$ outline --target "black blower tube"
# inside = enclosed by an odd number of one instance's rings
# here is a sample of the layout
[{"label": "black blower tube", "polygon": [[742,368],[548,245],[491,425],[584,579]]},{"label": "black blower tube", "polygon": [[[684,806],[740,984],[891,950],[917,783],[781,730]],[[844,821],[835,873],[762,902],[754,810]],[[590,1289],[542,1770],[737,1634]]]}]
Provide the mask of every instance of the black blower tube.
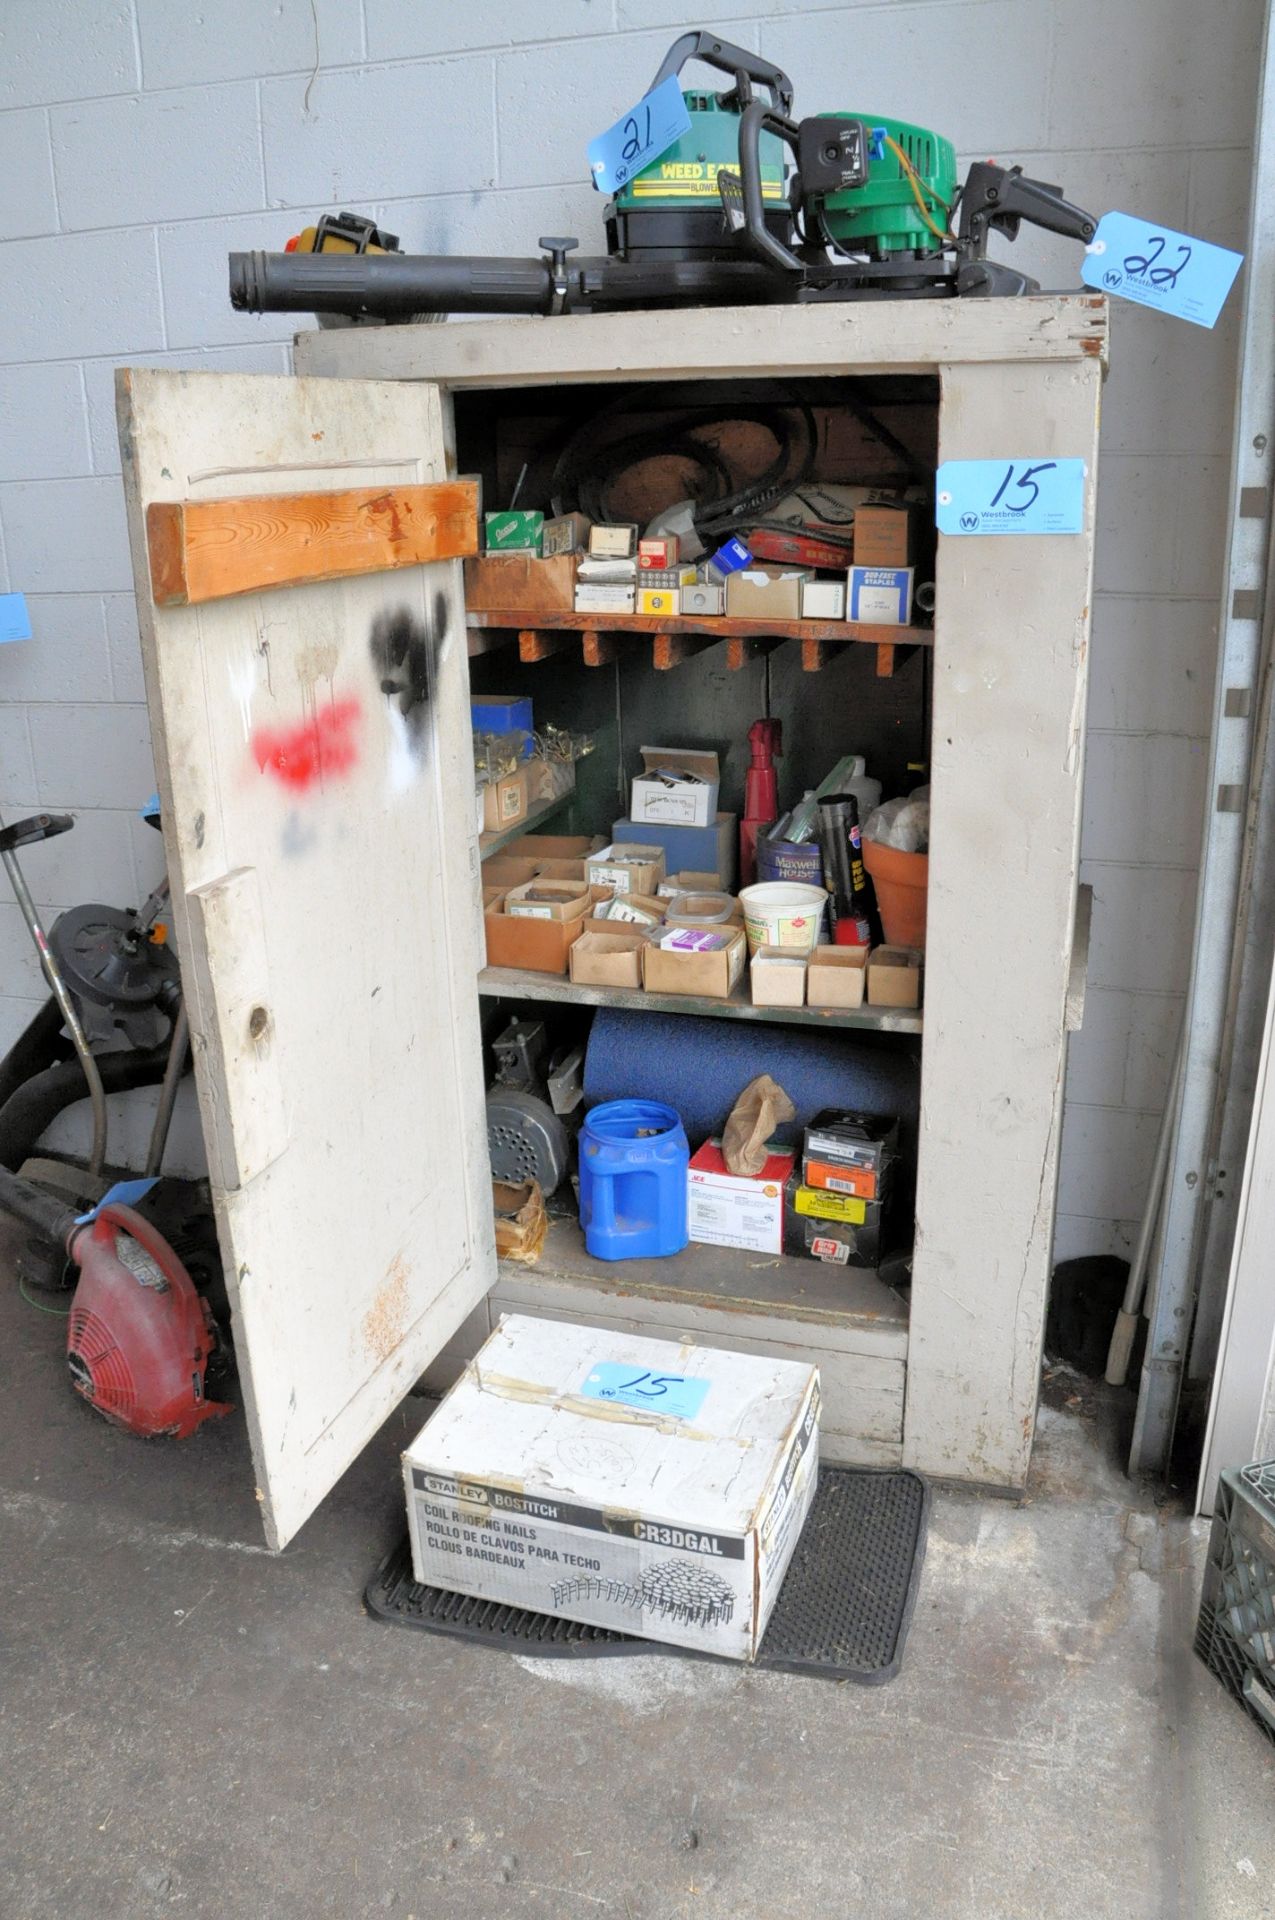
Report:
[{"label": "black blower tube", "polygon": [[[423,313],[549,314],[556,305],[553,271],[547,259],[454,256],[247,252],[229,255],[230,304],[240,311],[332,313],[404,321]],[[654,306],[666,301],[696,304],[751,303],[784,297],[779,277],[762,262],[743,257],[723,260],[673,258],[618,260],[602,257],[571,257],[564,267],[561,311]]]},{"label": "black blower tube", "polygon": [[[21,1086],[0,1109],[0,1168],[15,1172],[30,1155],[45,1130],[64,1109],[87,1097],[87,1086],[79,1060],[48,1067]],[[105,1092],[112,1094],[162,1082],[170,1046],[166,1042],[152,1049],[112,1052],[95,1055]]]},{"label": "black blower tube", "polygon": [[74,1049],[62,1033],[63,1015],[55,1000],[50,997],[0,1061],[0,1111],[14,1093],[33,1076],[58,1061],[74,1057]]},{"label": "black blower tube", "polygon": [[50,1238],[57,1246],[65,1245],[77,1219],[76,1211],[55,1196],[18,1177],[7,1169],[0,1167],[0,1210]]}]

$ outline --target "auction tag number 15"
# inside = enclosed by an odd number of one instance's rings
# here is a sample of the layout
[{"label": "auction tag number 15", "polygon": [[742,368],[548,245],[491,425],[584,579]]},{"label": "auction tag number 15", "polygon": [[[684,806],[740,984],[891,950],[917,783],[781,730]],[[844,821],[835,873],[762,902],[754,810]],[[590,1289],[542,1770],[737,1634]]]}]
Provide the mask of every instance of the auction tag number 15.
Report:
[{"label": "auction tag number 15", "polygon": [[942,462],[936,474],[936,524],[939,531],[947,535],[1074,534],[1083,531],[1086,463],[1080,458],[1052,459],[986,459]]}]

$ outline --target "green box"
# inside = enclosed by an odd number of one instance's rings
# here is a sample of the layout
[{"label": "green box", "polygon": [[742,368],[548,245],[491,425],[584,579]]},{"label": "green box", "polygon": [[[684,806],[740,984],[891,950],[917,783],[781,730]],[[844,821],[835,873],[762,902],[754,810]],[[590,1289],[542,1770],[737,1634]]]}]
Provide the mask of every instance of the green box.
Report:
[{"label": "green box", "polygon": [[485,549],[487,553],[526,551],[541,554],[544,524],[544,513],[539,511],[509,510],[501,512],[489,512],[484,515],[485,533]]}]

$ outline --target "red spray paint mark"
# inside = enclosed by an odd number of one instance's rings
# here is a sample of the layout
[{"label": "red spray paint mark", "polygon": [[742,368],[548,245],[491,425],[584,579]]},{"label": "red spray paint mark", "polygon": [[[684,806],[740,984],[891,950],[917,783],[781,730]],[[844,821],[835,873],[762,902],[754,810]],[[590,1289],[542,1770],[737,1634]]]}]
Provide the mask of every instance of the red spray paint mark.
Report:
[{"label": "red spray paint mark", "polygon": [[354,735],[362,712],[358,701],[352,698],[332,703],[292,728],[258,728],[252,735],[250,747],[259,769],[274,775],[283,785],[297,792],[306,792],[316,783],[346,775],[357,763],[358,751]]}]

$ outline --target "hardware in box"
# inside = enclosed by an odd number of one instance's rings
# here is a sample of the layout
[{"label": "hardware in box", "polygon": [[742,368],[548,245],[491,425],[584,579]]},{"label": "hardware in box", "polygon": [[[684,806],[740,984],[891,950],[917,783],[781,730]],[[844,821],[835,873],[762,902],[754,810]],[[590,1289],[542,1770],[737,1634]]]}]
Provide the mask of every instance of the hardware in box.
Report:
[{"label": "hardware in box", "polygon": [[730,1658],[754,1659],[814,1494],[818,1466],[818,1370],[804,1364],[510,1314],[499,1324],[403,1456],[414,1576],[425,1584]]},{"label": "hardware in box", "polygon": [[807,981],[807,1001],[810,1006],[818,1008],[855,1009],[864,1003],[869,952],[867,947],[820,945],[810,954]]},{"label": "hardware in box", "polygon": [[897,1119],[871,1115],[855,1110],[827,1108],[817,1113],[806,1129],[804,1147],[806,1155],[822,1161],[839,1163],[844,1166],[880,1171],[897,1153],[899,1132]]},{"label": "hardware in box", "polygon": [[530,552],[494,553],[464,561],[464,599],[468,612],[516,611],[522,613],[570,612],[573,602],[576,563],[572,557],[559,555],[546,560]]},{"label": "hardware in box", "polygon": [[531,510],[507,510],[498,512],[487,512],[484,516],[484,542],[487,553],[500,553],[516,550],[541,553],[544,524],[544,512]]},{"label": "hardware in box", "polygon": [[782,1252],[785,1184],[793,1173],[794,1152],[773,1148],[760,1172],[754,1176],[731,1174],[723,1157],[720,1140],[709,1140],[688,1161],[688,1231],[691,1242],[777,1255]]},{"label": "hardware in box", "polygon": [[636,596],[634,588],[615,584],[602,584],[580,583],[576,586],[574,598],[574,610],[578,613],[587,613],[617,615],[631,615],[635,612]]},{"label": "hardware in box", "polygon": [[668,903],[664,898],[636,893],[622,893],[616,892],[598,901],[594,909],[594,918],[609,924],[625,924],[640,927],[649,927],[661,923],[666,917]]},{"label": "hardware in box", "polygon": [[745,569],[729,575],[726,585],[726,612],[729,617],[799,619],[802,583],[812,576],[801,570],[775,570]]},{"label": "hardware in box", "polygon": [[749,567],[752,557],[750,550],[738,537],[731,537],[716,550],[705,564],[717,578],[721,579],[742,569]]},{"label": "hardware in box", "polygon": [[592,523],[584,513],[573,512],[545,521],[542,538],[542,553],[545,558],[562,555],[573,555],[585,552]]},{"label": "hardware in box", "polygon": [[520,768],[517,772],[486,784],[483,791],[484,827],[486,831],[496,831],[516,824],[525,818],[528,810],[528,780],[525,768]]},{"label": "hardware in box", "polygon": [[637,546],[638,568],[643,571],[672,569],[678,567],[680,552],[680,543],[677,534],[668,534],[658,537],[648,537],[640,539]]},{"label": "hardware in box", "polygon": [[800,1176],[794,1173],[786,1184],[783,1252],[796,1257],[813,1257],[832,1264],[874,1268],[880,1264],[882,1252],[883,1205],[864,1205],[864,1220],[858,1223],[849,1220],[816,1218],[798,1210],[797,1195],[801,1185]]},{"label": "hardware in box", "polygon": [[747,953],[746,936],[742,928],[728,926],[720,929],[704,928],[677,928],[649,940],[643,955],[643,985],[650,992],[727,999],[742,977]]},{"label": "hardware in box", "polygon": [[649,820],[620,819],[613,823],[612,838],[615,843],[649,842],[663,849],[668,871],[690,870],[714,876],[713,884],[727,891],[732,890],[736,868],[738,841],[736,814],[719,811],[706,826],[689,826]]},{"label": "hardware in box", "polygon": [[640,584],[636,596],[636,611],[640,614],[653,617],[670,618],[678,616],[680,611],[680,591],[674,588],[653,588]]},{"label": "hardware in box", "polygon": [[691,615],[712,617],[724,615],[725,607],[725,590],[723,584],[712,582],[699,582],[682,588],[682,611],[684,615]]},{"label": "hardware in box", "polygon": [[881,946],[874,949],[869,958],[867,987],[869,1005],[906,1009],[919,1007],[922,1001],[924,953],[918,949],[893,946]]},{"label": "hardware in box", "polygon": [[644,771],[633,779],[631,790],[631,821],[640,825],[652,822],[701,827],[715,821],[720,785],[719,758],[714,751],[645,746],[640,749]]},{"label": "hardware in box", "polygon": [[632,893],[653,896],[665,873],[665,858],[662,848],[655,844],[631,843],[623,845],[613,844],[588,857],[587,870],[590,884],[619,894]]},{"label": "hardware in box", "polygon": [[851,622],[906,626],[910,621],[914,570],[854,565],[848,571],[848,617]]},{"label": "hardware in box", "polygon": [[516,733],[530,734],[533,730],[533,703],[530,697],[506,695],[470,694],[471,729],[476,733],[501,736]]},{"label": "hardware in box", "polygon": [[532,919],[570,921],[587,917],[593,902],[588,886],[572,880],[556,881],[540,876],[509,890],[506,896],[504,910],[508,915]]},{"label": "hardware in box", "polygon": [[841,620],[845,619],[846,603],[846,586],[840,580],[810,579],[802,581],[800,599],[801,615],[802,619]]},{"label": "hardware in box", "polygon": [[588,552],[591,557],[602,559],[626,559],[636,556],[638,529],[635,524],[610,524],[594,523],[590,530],[588,538]]},{"label": "hardware in box", "polygon": [[642,985],[642,954],[647,936],[643,929],[634,925],[615,925],[609,920],[591,922],[571,947],[569,954],[569,973],[572,984],[601,986],[624,989],[640,989]]},{"label": "hardware in box", "polygon": [[800,1007],[805,1003],[807,959],[805,954],[789,949],[762,945],[753,955],[750,964],[750,981],[752,1000],[754,1005]]},{"label": "hardware in box", "polygon": [[586,923],[582,918],[570,921],[533,919],[510,915],[498,909],[484,912],[484,928],[487,965],[560,975],[567,974],[570,948],[583,931]]},{"label": "hardware in box", "polygon": [[864,505],[855,510],[853,528],[853,554],[855,567],[888,568],[907,568],[911,563],[911,514],[907,507]]}]

